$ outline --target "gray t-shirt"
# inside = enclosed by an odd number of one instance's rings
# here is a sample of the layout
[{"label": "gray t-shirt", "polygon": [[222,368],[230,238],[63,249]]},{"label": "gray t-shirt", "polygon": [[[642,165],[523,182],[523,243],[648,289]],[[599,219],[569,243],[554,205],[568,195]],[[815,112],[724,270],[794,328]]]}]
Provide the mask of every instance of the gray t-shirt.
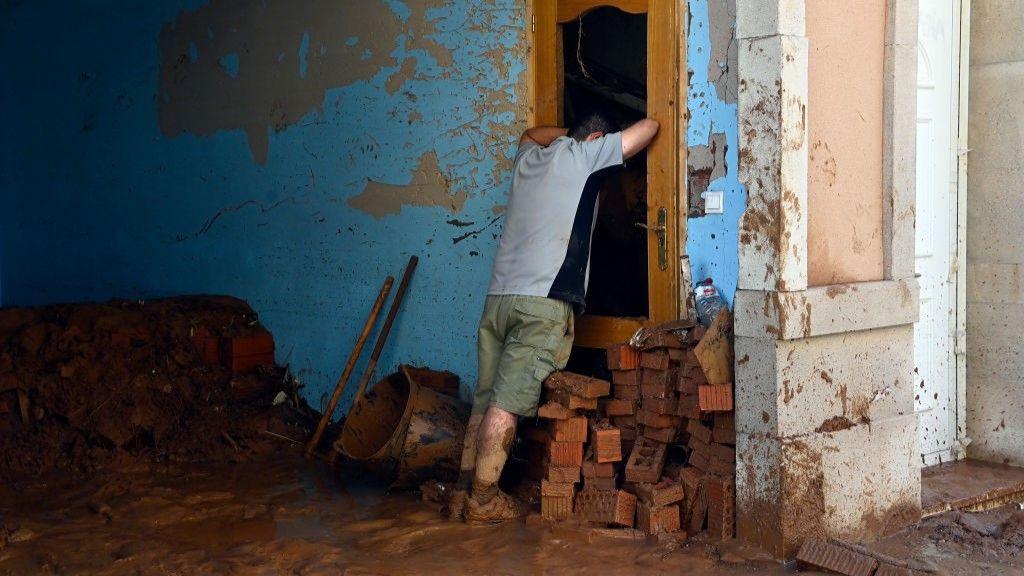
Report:
[{"label": "gray t-shirt", "polygon": [[505,223],[494,265],[488,294],[509,294],[551,297],[572,303],[578,313],[582,312],[589,272],[590,241],[596,219],[599,179],[590,177],[602,169],[623,164],[621,133],[613,133],[585,143],[568,137],[560,137],[545,148],[530,141],[522,145],[516,155],[511,189],[505,216]]}]

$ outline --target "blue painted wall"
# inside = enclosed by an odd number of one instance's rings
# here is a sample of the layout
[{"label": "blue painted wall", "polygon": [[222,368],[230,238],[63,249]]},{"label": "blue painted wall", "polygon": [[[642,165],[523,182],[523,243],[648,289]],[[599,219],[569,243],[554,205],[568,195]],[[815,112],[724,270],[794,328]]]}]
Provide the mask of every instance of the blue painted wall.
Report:
[{"label": "blue painted wall", "polygon": [[[746,192],[738,177],[738,132],[737,125],[735,45],[734,37],[735,19],[735,1],[709,0],[690,0],[687,57],[690,74],[688,105],[690,116],[686,138],[692,165],[701,156],[709,157],[714,170],[708,190],[724,192],[725,205],[723,213],[688,218],[686,250],[691,262],[694,282],[711,277],[731,308],[738,281],[738,222],[746,206]],[[718,145],[714,153],[706,151],[716,140]]]},{"label": "blue painted wall", "polygon": [[[421,256],[420,268],[380,364],[382,372],[402,361],[448,368],[470,378],[475,372],[475,327],[482,305],[507,188],[507,162],[523,119],[519,91],[525,86],[522,2],[514,0],[307,2],[231,2],[95,0],[84,2],[41,1],[0,3],[0,109],[5,110],[0,147],[0,241],[4,306],[114,298],[147,298],[188,293],[228,293],[247,299],[277,337],[278,360],[292,363],[314,405],[331,389],[385,275],[399,276],[410,254]],[[422,205],[400,207],[400,213],[375,216],[372,198],[360,209],[347,203],[365,191],[428,198]],[[251,86],[271,108],[233,89],[231,82],[254,82]],[[188,101],[169,101],[181,95],[165,76],[193,90]],[[324,30],[324,22],[356,30],[336,37]],[[325,77],[336,74],[359,79],[332,87]],[[300,110],[311,101],[304,115],[279,119],[275,112]],[[438,190],[456,200],[457,212],[436,198]],[[258,59],[269,44],[275,48],[273,63]],[[212,75],[211,61],[224,66],[223,78]],[[275,8],[294,14],[285,19],[264,11]],[[358,70],[367,61],[379,67],[368,72]],[[340,64],[330,56],[348,50]]]},{"label": "blue painted wall", "polygon": [[[0,144],[0,304],[27,305],[118,297],[149,298],[187,293],[230,293],[248,300],[277,337],[279,361],[292,363],[315,406],[329,391],[385,274],[399,275],[409,255],[418,254],[422,261],[380,366],[381,373],[404,361],[454,370],[471,386],[475,375],[475,329],[489,274],[508,183],[508,161],[524,115],[525,45],[521,0],[366,0],[356,3],[321,0],[250,2],[180,0],[63,2],[40,0],[0,3],[0,108],[6,113]],[[727,170],[711,187],[727,190],[727,214],[690,219],[688,247],[696,278],[712,275],[731,302],[736,282],[736,223],[746,197],[736,179],[736,106],[715,92],[720,81],[708,75],[716,45],[707,0],[692,0],[689,54],[691,69],[689,147],[707,145],[716,133],[728,139]]]}]

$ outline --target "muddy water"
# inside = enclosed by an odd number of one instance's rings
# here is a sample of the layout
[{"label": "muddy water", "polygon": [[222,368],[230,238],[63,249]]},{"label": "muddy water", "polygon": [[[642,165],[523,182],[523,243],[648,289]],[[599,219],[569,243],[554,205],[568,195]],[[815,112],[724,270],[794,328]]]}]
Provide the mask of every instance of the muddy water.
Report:
[{"label": "muddy water", "polygon": [[[442,520],[435,505],[421,502],[411,494],[386,495],[379,486],[362,479],[340,480],[337,472],[289,452],[257,462],[158,469],[142,468],[84,482],[58,478],[40,479],[24,485],[0,487],[0,525],[12,530],[7,547],[0,549],[0,574],[77,574],[100,575],[147,574],[371,574],[392,575],[415,574],[784,574],[785,569],[757,552],[734,543],[722,545],[697,538],[684,545],[594,537],[581,530],[532,524],[476,528]],[[926,554],[935,561],[947,553],[926,535],[909,532],[886,544],[888,552]],[[991,573],[1007,559],[978,556],[980,564],[973,564],[970,548],[947,551],[960,562],[952,573]],[[959,570],[983,565],[991,569],[982,572]]]}]

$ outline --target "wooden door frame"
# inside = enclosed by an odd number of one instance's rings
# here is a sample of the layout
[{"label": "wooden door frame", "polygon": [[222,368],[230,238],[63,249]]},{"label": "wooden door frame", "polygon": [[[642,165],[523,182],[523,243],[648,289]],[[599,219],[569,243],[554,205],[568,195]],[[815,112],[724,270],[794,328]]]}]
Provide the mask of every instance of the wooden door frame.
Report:
[{"label": "wooden door frame", "polygon": [[[576,346],[603,348],[615,343],[627,341],[640,327],[676,319],[680,316],[680,285],[679,264],[685,236],[686,183],[685,176],[686,148],[681,139],[686,130],[685,106],[687,99],[685,65],[685,37],[678,0],[529,0],[531,46],[527,92],[529,105],[528,120],[530,125],[563,125],[561,105],[564,86],[561,53],[561,24],[574,20],[587,11],[600,6],[611,6],[630,13],[648,13],[647,64],[648,116],[660,122],[659,133],[647,152],[648,173],[647,210],[648,242],[648,296],[649,314],[647,318],[580,316],[576,324]],[[659,264],[659,214],[662,210],[666,214],[661,218],[664,228],[665,256],[664,269]]]}]

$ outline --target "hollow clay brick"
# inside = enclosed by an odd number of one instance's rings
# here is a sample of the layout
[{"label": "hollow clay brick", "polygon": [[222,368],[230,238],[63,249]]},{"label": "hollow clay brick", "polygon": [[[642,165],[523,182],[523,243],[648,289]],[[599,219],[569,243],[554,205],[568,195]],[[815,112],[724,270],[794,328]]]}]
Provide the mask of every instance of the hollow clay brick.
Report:
[{"label": "hollow clay brick", "polygon": [[567,497],[572,498],[575,493],[575,484],[571,483],[553,482],[545,479],[541,481],[541,495],[546,496]]},{"label": "hollow clay brick", "polygon": [[604,491],[585,489],[578,496],[576,504],[577,514],[587,521],[592,522],[614,524],[627,527],[633,527],[636,509],[636,497],[626,491]]},{"label": "hollow clay brick", "polygon": [[659,414],[666,415],[674,415],[678,407],[678,398],[673,395],[667,398],[651,397],[644,397],[641,402],[641,407],[645,410]]},{"label": "hollow clay brick", "polygon": [[683,349],[688,344],[683,339],[675,333],[667,331],[659,331],[653,333],[644,340],[641,347],[645,351],[660,349]]},{"label": "hollow clay brick", "polygon": [[560,404],[570,410],[596,410],[597,406],[597,398],[587,398],[571,394],[563,390],[553,390],[549,395],[549,400]]},{"label": "hollow clay brick", "polygon": [[646,426],[651,426],[661,428],[679,427],[682,423],[679,416],[671,415],[666,415],[653,412],[641,408],[637,413],[637,422]]},{"label": "hollow clay brick", "polygon": [[598,463],[592,460],[588,460],[583,463],[582,472],[584,478],[613,478],[615,475],[615,468],[613,463]]},{"label": "hollow clay brick", "polygon": [[652,507],[640,500],[637,500],[637,527],[650,535],[656,534],[662,532],[675,532],[680,530],[681,526],[680,511],[678,505],[672,505],[660,507]]},{"label": "hollow clay brick", "polygon": [[636,495],[638,499],[653,507],[660,507],[681,502],[685,497],[685,492],[682,484],[678,481],[664,476],[657,484],[644,483],[636,484]]},{"label": "hollow clay brick", "polygon": [[666,446],[642,437],[637,439],[626,465],[625,474],[627,482],[646,482],[655,483],[660,479],[666,456]]},{"label": "hollow clay brick", "polygon": [[809,566],[827,570],[848,576],[871,576],[878,566],[878,560],[821,540],[809,539],[803,543],[796,557],[798,563]]},{"label": "hollow clay brick", "polygon": [[699,407],[702,412],[725,412],[733,410],[733,397],[731,384],[718,384],[714,385],[704,385],[698,387],[698,397]]},{"label": "hollow clay brick", "polygon": [[613,476],[609,478],[603,478],[599,477],[587,479],[585,483],[585,487],[590,489],[602,491],[614,491],[617,486],[617,478]]},{"label": "hollow clay brick", "polygon": [[711,475],[705,478],[704,485],[707,493],[708,505],[708,528],[709,534],[716,538],[727,539],[733,538],[735,534],[735,482],[730,478],[724,478]]},{"label": "hollow clay brick", "polygon": [[561,420],[556,420],[551,424],[552,436],[555,441],[576,442],[584,443],[587,441],[588,427],[588,418],[579,416]]},{"label": "hollow clay brick", "polygon": [[544,519],[557,521],[566,520],[572,515],[573,505],[573,498],[562,496],[541,496],[541,515]]},{"label": "hollow clay brick", "polygon": [[640,351],[631,347],[627,344],[617,344],[607,348],[607,363],[609,370],[631,370],[639,367]]},{"label": "hollow clay brick", "polygon": [[913,573],[911,569],[907,567],[901,567],[886,563],[880,562],[879,566],[874,576],[913,576]]},{"label": "hollow clay brick", "polygon": [[650,426],[645,426],[643,430],[643,436],[651,440],[664,444],[669,444],[674,443],[678,440],[679,427],[657,428]]},{"label": "hollow clay brick", "polygon": [[710,443],[712,436],[712,430],[703,425],[697,420],[689,420],[686,427],[686,431],[690,434],[691,438],[695,438],[705,443]]},{"label": "hollow clay brick", "polygon": [[549,456],[551,465],[555,466],[578,467],[582,465],[583,459],[583,442],[565,442],[553,441],[549,443]]},{"label": "hollow clay brick", "polygon": [[575,396],[591,399],[607,396],[610,392],[610,382],[566,371],[555,371],[544,382],[544,388],[563,391]]},{"label": "hollow clay brick", "polygon": [[613,386],[639,386],[640,384],[642,374],[642,370],[636,369],[630,370],[618,370],[612,371],[612,382]]},{"label": "hollow clay brick", "polygon": [[538,408],[538,417],[546,419],[558,420],[562,420],[570,418],[574,416],[575,412],[556,402],[548,402]]},{"label": "hollow clay brick", "polygon": [[632,400],[616,399],[608,399],[602,401],[600,405],[603,409],[604,415],[609,417],[618,416],[630,416],[635,414],[637,405],[636,401]]},{"label": "hollow clay brick", "polygon": [[667,370],[670,366],[670,359],[666,351],[651,351],[649,352],[642,352],[640,360],[640,365],[642,368],[656,370]]},{"label": "hollow clay brick", "polygon": [[592,425],[592,431],[593,437],[592,441],[596,463],[607,463],[622,461],[621,443],[621,433],[619,429],[614,427],[606,420],[595,420]]},{"label": "hollow clay brick", "polygon": [[581,476],[581,467],[548,466],[546,470],[546,480],[558,483],[576,483],[580,482]]}]

